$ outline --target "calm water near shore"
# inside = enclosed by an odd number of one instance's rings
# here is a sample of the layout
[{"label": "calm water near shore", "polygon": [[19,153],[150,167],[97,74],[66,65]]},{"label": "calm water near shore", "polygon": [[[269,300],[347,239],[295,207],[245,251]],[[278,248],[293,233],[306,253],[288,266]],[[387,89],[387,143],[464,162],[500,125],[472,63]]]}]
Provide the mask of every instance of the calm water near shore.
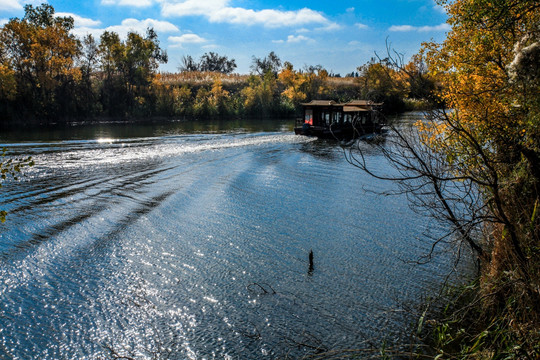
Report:
[{"label": "calm water near shore", "polygon": [[[231,122],[179,122],[136,124],[95,124],[0,133],[0,144],[9,148],[11,154],[32,155],[36,163],[19,182],[7,183],[0,191],[1,208],[9,212],[6,224],[0,224],[0,358],[89,359],[123,356],[140,359],[242,359],[298,357],[324,349],[344,349],[406,343],[414,316],[407,310],[421,305],[425,297],[436,291],[454,265],[450,254],[436,256],[425,265],[413,264],[432,247],[425,232],[435,235],[445,230],[410,210],[405,197],[384,197],[374,194],[393,185],[375,180],[349,164],[338,143],[292,135],[293,120],[239,121]],[[380,170],[389,170],[380,153],[367,152]],[[309,271],[308,254],[314,250],[314,271]],[[418,115],[408,114],[403,121],[414,120]]]}]

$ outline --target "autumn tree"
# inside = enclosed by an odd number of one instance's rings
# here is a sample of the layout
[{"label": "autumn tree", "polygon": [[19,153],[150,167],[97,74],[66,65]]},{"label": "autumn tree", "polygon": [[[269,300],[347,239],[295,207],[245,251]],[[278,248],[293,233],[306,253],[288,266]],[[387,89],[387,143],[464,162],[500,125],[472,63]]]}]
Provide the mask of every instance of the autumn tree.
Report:
[{"label": "autumn tree", "polygon": [[148,28],[146,38],[134,32],[129,32],[126,40],[122,41],[116,33],[107,31],[102,34],[98,48],[101,58],[101,66],[104,76],[104,81],[102,91],[102,101],[110,115],[123,116],[134,111],[144,109],[150,84],[160,63],[166,63],[168,59],[167,53],[160,48],[158,39],[154,29]]},{"label": "autumn tree", "polygon": [[217,113],[221,116],[227,115],[232,112],[232,108],[230,102],[230,95],[228,91],[224,89],[222,81],[217,77],[212,84],[211,93],[211,101],[217,110]]},{"label": "autumn tree", "polygon": [[415,54],[407,64],[399,68],[398,75],[398,80],[402,85],[406,93],[406,97],[410,99],[426,100],[435,107],[441,107],[440,99],[435,94],[441,91],[438,87],[438,78],[433,74],[429,73],[427,65],[420,54]]},{"label": "autumn tree", "polygon": [[[540,151],[539,84],[540,74],[538,70],[540,31],[539,27],[540,11],[535,1],[507,1],[487,2],[479,1],[457,1],[447,5],[452,30],[443,44],[426,44],[426,59],[431,69],[439,74],[445,86],[440,96],[453,111],[438,114],[437,121],[429,124],[422,131],[435,149],[446,155],[452,162],[465,164],[463,172],[469,174],[480,174],[486,181],[480,186],[486,202],[490,205],[494,221],[508,247],[505,246],[509,261],[518,263],[520,272],[529,282],[528,257],[526,248],[530,248],[529,240],[539,239],[538,229],[530,233],[530,223],[523,224],[524,217],[536,221],[532,215],[537,202],[540,182]],[[492,237],[489,242],[503,241]]]},{"label": "autumn tree", "polygon": [[290,62],[285,62],[283,68],[278,75],[278,80],[283,84],[285,88],[282,93],[282,97],[283,97],[293,106],[299,106],[299,104],[307,98],[307,94],[305,92],[305,84],[307,80],[305,76],[301,73],[295,70],[293,66]]},{"label": "autumn tree", "polygon": [[80,49],[76,64],[80,71],[81,76],[80,81],[77,82],[73,88],[73,91],[70,97],[75,97],[77,100],[77,115],[84,114],[89,117],[96,115],[101,111],[102,107],[99,101],[98,87],[99,89],[98,78],[95,73],[99,70],[99,51],[98,44],[92,35],[89,34],[80,41]]},{"label": "autumn tree", "polygon": [[437,77],[444,86],[432,94],[450,109],[433,110],[409,132],[396,127],[381,151],[396,169],[398,176],[378,173],[368,164],[361,148],[350,153],[350,161],[376,176],[397,182],[403,192],[407,193],[415,208],[450,226],[450,232],[435,241],[434,245],[449,241],[469,248],[480,263],[480,285],[477,297],[457,314],[467,314],[457,321],[459,328],[451,337],[468,355],[472,351],[491,358],[537,358],[539,353],[540,299],[540,229],[539,211],[540,197],[540,86],[540,6],[533,0],[457,0],[440,3],[447,9],[452,29],[443,43],[426,43],[423,52],[428,73]]},{"label": "autumn tree", "polygon": [[252,115],[256,115],[261,117],[269,115],[279,109],[279,94],[277,80],[272,72],[267,72],[263,77],[251,75],[248,80],[248,85],[241,92],[244,99],[244,108],[246,112]]},{"label": "autumn tree", "polygon": [[323,66],[319,65],[312,65],[308,66],[305,66],[302,74],[305,80],[302,86],[304,92],[308,101],[315,99],[323,99],[327,98],[328,87],[326,81],[328,78],[328,72]]},{"label": "autumn tree", "polygon": [[204,116],[213,117],[218,115],[218,111],[215,105],[212,101],[211,94],[211,90],[205,87],[200,87],[196,93],[195,100],[193,106],[193,112],[195,116]]},{"label": "autumn tree", "polygon": [[38,112],[43,118],[49,119],[56,116],[65,114],[67,103],[62,107],[59,103],[66,91],[67,86],[80,78],[80,70],[73,65],[79,51],[79,42],[70,32],[73,27],[73,19],[69,17],[55,17],[53,7],[47,4],[43,4],[35,8],[31,5],[25,5],[25,16],[21,19],[13,18],[1,29],[0,33],[2,72],[3,83],[9,82],[13,83],[13,77],[16,83],[16,93],[5,94],[15,99],[14,106],[29,117]]},{"label": "autumn tree", "polygon": [[400,70],[395,68],[392,64],[389,58],[380,59],[374,56],[368,63],[358,67],[359,76],[355,80],[361,85],[360,96],[361,98],[384,103],[384,111],[388,113],[396,113],[403,112],[404,108],[403,100],[406,96],[407,92],[406,87],[400,75]]}]

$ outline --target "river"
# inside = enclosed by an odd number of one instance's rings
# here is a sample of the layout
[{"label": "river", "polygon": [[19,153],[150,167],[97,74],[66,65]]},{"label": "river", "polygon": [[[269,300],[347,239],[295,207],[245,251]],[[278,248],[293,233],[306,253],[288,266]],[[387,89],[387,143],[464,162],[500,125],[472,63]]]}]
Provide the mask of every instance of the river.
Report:
[{"label": "river", "polygon": [[[242,121],[226,124],[217,122],[195,123],[78,125],[35,131],[2,132],[0,143],[13,154],[31,155],[36,163],[19,181],[5,183],[0,192],[1,209],[9,211],[6,223],[0,225],[0,359],[87,359],[123,357],[141,359],[241,359],[299,357],[321,351],[407,343],[413,312],[441,283],[453,266],[452,255],[444,254],[423,265],[413,264],[432,247],[425,231],[435,234],[444,230],[410,210],[404,196],[383,197],[375,193],[393,186],[370,177],[347,162],[338,143],[292,135],[292,121]],[[380,170],[390,170],[380,154],[368,151],[368,157]],[[314,251],[314,269],[309,269],[308,252]]]}]

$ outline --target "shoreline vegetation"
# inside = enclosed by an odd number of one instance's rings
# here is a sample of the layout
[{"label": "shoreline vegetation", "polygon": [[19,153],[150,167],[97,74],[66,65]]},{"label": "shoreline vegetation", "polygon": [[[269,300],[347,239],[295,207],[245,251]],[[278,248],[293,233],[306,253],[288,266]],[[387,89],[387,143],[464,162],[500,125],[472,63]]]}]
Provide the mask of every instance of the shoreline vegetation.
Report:
[{"label": "shoreline vegetation", "polygon": [[397,113],[407,110],[427,110],[425,119],[406,131],[395,129],[386,144],[372,143],[400,174],[380,174],[366,162],[360,146],[345,150],[350,162],[375,177],[393,182],[406,194],[414,209],[451,229],[446,236],[433,240],[433,248],[442,243],[454,243],[457,255],[469,251],[478,264],[478,276],[474,283],[455,295],[444,312],[432,315],[425,311],[418,327],[430,349],[405,356],[411,358],[538,359],[540,355],[540,30],[540,7],[536,0],[500,0],[492,2],[481,0],[438,0],[447,12],[451,29],[442,43],[427,42],[407,64],[400,55],[389,49],[387,58],[375,58],[344,77],[329,73],[321,66],[308,66],[298,70],[271,51],[265,58],[254,58],[249,76],[234,74],[235,60],[210,52],[197,61],[186,55],[177,74],[157,73],[158,65],[169,60],[152,28],[144,35],[129,33],[124,41],[116,33],[106,32],[97,40],[89,36],[79,39],[72,35],[73,18],[55,18],[53,7],[45,4],[35,8],[27,4],[24,19],[12,19],[0,29],[0,125],[44,124],[105,118],[122,120],[160,117],[174,119],[258,117],[295,117],[300,103],[316,99],[343,101],[360,98],[385,103],[385,113]]},{"label": "shoreline vegetation", "polygon": [[131,32],[123,40],[115,32],[104,32],[98,40],[89,35],[81,39],[73,35],[74,20],[69,17],[56,17],[52,6],[45,4],[37,7],[26,5],[23,19],[13,18],[0,29],[0,126],[39,125],[104,119],[121,121],[153,118],[176,119],[225,118],[249,117],[262,118],[292,118],[298,115],[300,103],[318,99],[345,101],[361,98],[385,103],[383,111],[393,113],[424,108],[427,103],[423,100],[436,85],[436,79],[428,75],[426,67],[417,59],[408,64],[408,71],[415,71],[423,80],[422,84],[413,83],[406,74],[375,58],[345,76],[330,73],[320,65],[295,69],[291,63],[282,60],[273,51],[263,58],[252,57],[251,74],[235,74],[236,61],[212,52],[206,53],[197,61],[188,55],[180,59],[179,73],[158,73],[159,64],[169,62],[168,55],[161,47],[156,33],[150,27],[144,35]]}]

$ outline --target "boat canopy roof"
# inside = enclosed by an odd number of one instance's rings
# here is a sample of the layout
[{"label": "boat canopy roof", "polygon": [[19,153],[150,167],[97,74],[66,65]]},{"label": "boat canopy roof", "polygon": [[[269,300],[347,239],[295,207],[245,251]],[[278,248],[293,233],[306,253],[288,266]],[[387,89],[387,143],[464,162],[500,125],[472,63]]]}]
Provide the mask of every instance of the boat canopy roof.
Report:
[{"label": "boat canopy roof", "polygon": [[343,112],[367,112],[371,111],[371,109],[363,107],[357,106],[349,106],[345,105],[344,107],[343,105]]}]

